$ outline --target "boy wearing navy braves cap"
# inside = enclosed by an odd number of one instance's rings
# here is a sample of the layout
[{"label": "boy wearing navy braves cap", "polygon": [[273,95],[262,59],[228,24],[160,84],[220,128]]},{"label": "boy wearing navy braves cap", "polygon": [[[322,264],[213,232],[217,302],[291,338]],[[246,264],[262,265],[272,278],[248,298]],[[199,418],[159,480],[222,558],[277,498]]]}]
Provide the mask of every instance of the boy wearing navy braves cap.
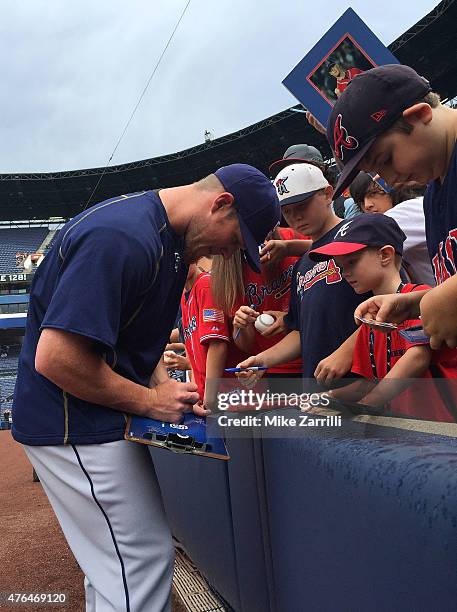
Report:
[{"label": "boy wearing navy braves cap", "polygon": [[[355,294],[343,279],[333,260],[315,264],[306,252],[294,266],[288,314],[284,320],[290,333],[273,347],[242,362],[240,368],[255,365],[271,367],[302,356],[304,379],[316,378],[320,382],[329,382],[346,374],[351,366],[356,327],[352,314],[356,307],[365,297]],[[284,217],[293,229],[310,236],[315,248],[331,242],[338,230],[344,228],[344,224],[334,213],[331,207],[333,189],[319,168],[315,164],[301,162],[286,166],[278,174],[274,182]],[[244,378],[259,377],[257,373],[242,373]]]},{"label": "boy wearing navy braves cap", "polygon": [[457,301],[457,278],[450,279],[457,271],[457,204],[455,195],[457,191],[457,111],[440,104],[439,96],[432,92],[429,82],[407,66],[394,64],[377,67],[354,78],[334,106],[327,127],[327,136],[336,157],[345,166],[335,192],[340,193],[354,178],[358,170],[375,171],[390,185],[410,183],[429,184],[424,199],[427,244],[437,284],[445,283],[428,292],[405,296],[379,297],[360,307],[358,314],[370,313],[380,321],[400,322],[406,318],[421,315],[425,330],[431,337],[431,347],[436,348],[442,345],[457,347],[457,311],[452,305]]},{"label": "boy wearing navy braves cap", "polygon": [[[386,333],[362,323],[354,349],[352,372],[365,379],[343,389],[333,392],[334,396],[359,399],[362,404],[377,407],[382,413],[386,404],[392,400],[390,410],[395,414],[448,422],[455,420],[433,385],[411,385],[411,379],[422,378],[433,378],[430,368],[433,352],[426,343],[406,341],[395,328]],[[335,235],[333,241],[310,252],[310,258],[319,261],[333,257],[344,278],[357,294],[370,291],[377,295],[389,293],[404,295],[429,289],[428,285],[403,284],[400,277],[401,258],[406,237],[394,219],[381,214],[365,213],[344,224]],[[439,368],[443,377],[456,377],[456,351],[448,351],[443,362],[439,363],[441,352],[433,356],[434,368]],[[401,327],[405,328],[422,324],[420,320],[406,320]],[[375,386],[366,384],[366,380],[374,382],[385,379]]]}]

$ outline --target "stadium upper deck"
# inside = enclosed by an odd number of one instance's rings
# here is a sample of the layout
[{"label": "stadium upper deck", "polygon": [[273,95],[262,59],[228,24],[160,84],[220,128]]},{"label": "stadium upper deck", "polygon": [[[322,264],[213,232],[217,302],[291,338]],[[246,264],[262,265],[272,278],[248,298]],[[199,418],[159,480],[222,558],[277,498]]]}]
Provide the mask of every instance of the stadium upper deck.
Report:
[{"label": "stadium upper deck", "polygon": [[[215,167],[236,162],[249,163],[265,171],[271,161],[281,156],[285,148],[295,142],[305,142],[318,146],[328,158],[330,151],[324,137],[314,131],[304,119],[303,115],[289,109],[232,134],[173,154],[110,167],[103,178],[91,201],[96,202],[118,194],[166,186],[172,186],[189,183],[213,171]],[[4,221],[26,219],[43,219],[56,216],[70,218],[82,211],[104,168],[88,169],[55,173],[7,174],[0,175],[0,219]],[[457,92],[457,82],[455,76],[455,66],[457,62],[457,30],[455,26],[457,15],[457,2],[453,0],[444,0],[428,14],[391,44],[389,48],[401,62],[412,66],[421,74],[430,79],[434,88],[444,98],[453,98]]]}]

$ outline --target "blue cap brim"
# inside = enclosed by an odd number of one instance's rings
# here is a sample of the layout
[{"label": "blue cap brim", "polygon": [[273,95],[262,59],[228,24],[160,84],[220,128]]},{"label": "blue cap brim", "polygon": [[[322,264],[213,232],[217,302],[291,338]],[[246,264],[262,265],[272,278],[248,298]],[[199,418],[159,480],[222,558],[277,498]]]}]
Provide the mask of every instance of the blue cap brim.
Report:
[{"label": "blue cap brim", "polygon": [[252,234],[243,219],[238,214],[238,217],[241,233],[243,240],[245,246],[244,251],[247,261],[250,266],[255,272],[260,273],[261,271],[261,267],[259,251],[258,245]]}]

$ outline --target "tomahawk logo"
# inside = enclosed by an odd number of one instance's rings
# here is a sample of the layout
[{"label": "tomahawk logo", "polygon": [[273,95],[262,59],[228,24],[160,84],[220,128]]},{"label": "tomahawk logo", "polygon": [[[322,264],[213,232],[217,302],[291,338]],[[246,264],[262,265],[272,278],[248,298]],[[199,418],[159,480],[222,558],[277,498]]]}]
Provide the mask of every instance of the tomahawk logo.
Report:
[{"label": "tomahawk logo", "polygon": [[379,110],[371,115],[371,118],[377,122],[380,122],[383,117],[387,114],[387,110]]},{"label": "tomahawk logo", "polygon": [[349,222],[344,224],[343,224],[339,230],[336,233],[334,237],[334,241],[338,236],[344,237],[346,234],[348,230],[348,229],[352,223],[352,221]]},{"label": "tomahawk logo", "polygon": [[351,150],[358,148],[359,144],[357,139],[353,136],[349,136],[346,128],[342,124],[342,116],[343,115],[339,114],[336,119],[334,126],[334,148],[335,154],[339,159],[343,160],[344,156],[343,148]]},{"label": "tomahawk logo", "polygon": [[285,184],[289,176],[285,176],[287,177],[277,179],[275,183],[278,195],[283,195],[287,193],[290,193]]}]

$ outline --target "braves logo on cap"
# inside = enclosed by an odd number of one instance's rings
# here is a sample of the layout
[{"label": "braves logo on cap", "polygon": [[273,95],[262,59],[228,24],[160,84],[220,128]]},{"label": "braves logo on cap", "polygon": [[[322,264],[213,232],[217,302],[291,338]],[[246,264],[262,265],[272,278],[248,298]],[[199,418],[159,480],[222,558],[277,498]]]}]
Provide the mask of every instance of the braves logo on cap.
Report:
[{"label": "braves logo on cap", "polygon": [[346,128],[342,124],[342,116],[340,113],[335,120],[334,129],[334,148],[335,154],[339,159],[343,160],[344,153],[343,148],[349,149],[350,150],[358,148],[359,144],[357,139],[353,136],[349,136]]},{"label": "braves logo on cap", "polygon": [[275,183],[278,195],[283,195],[287,193],[290,193],[285,184],[285,182],[288,178],[288,176],[285,176],[287,177],[277,179]]},{"label": "braves logo on cap", "polygon": [[335,234],[334,236],[334,240],[339,236],[344,237],[346,234],[352,222],[353,221],[349,221],[348,223],[343,224]]}]

